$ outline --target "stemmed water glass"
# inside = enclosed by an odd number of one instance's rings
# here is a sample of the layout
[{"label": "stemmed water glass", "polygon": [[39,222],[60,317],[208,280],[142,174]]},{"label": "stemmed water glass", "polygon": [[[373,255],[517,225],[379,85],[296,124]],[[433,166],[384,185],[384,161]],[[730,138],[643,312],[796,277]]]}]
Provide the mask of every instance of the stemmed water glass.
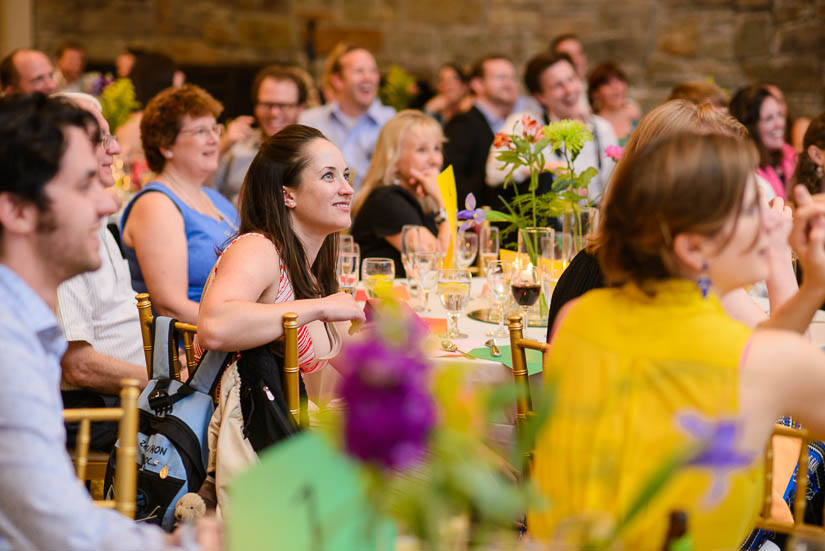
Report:
[{"label": "stemmed water glass", "polygon": [[481,274],[483,275],[488,263],[498,259],[500,244],[500,236],[499,227],[489,226],[482,226],[479,236],[479,252],[481,260]]},{"label": "stemmed water glass", "polygon": [[442,255],[437,252],[416,252],[413,256],[413,274],[417,282],[419,289],[419,299],[418,304],[415,308],[416,311],[429,311],[428,303],[429,297],[429,293],[435,288],[437,281],[438,271],[441,266]]},{"label": "stemmed water glass", "polygon": [[340,290],[354,295],[356,289],[359,277],[359,254],[352,252],[340,252],[337,259],[337,266],[336,271]]},{"label": "stemmed water glass", "polygon": [[374,298],[388,296],[391,294],[393,280],[395,275],[395,265],[393,260],[389,258],[374,257],[364,259],[362,265],[362,279],[366,288],[369,298]]},{"label": "stemmed water glass", "polygon": [[470,230],[466,231],[459,231],[456,236],[455,261],[457,267],[463,269],[468,268],[473,262],[476,256],[478,249],[478,235],[473,231]]},{"label": "stemmed water glass", "polygon": [[532,263],[528,263],[527,266],[515,266],[511,278],[511,289],[513,297],[522,310],[523,322],[524,328],[528,327],[528,314],[529,310],[539,299],[541,292],[541,284],[539,270]]},{"label": "stemmed water glass", "polygon": [[507,303],[511,295],[510,280],[512,272],[512,264],[497,260],[493,260],[488,263],[486,273],[487,284],[499,314],[499,320],[497,328],[487,333],[487,336],[505,338],[510,335],[504,325],[505,318],[504,311]]},{"label": "stemmed water glass", "polygon": [[445,336],[449,338],[465,338],[468,336],[460,332],[458,326],[458,317],[466,307],[469,301],[471,285],[471,275],[469,270],[453,268],[439,270],[438,275],[437,290],[441,304],[447,310],[448,330]]}]

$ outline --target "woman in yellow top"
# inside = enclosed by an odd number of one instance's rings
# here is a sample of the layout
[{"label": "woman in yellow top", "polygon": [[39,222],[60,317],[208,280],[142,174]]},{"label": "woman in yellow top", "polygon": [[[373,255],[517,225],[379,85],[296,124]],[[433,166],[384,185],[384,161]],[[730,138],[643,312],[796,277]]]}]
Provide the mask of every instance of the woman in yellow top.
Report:
[{"label": "woman in yellow top", "polygon": [[[762,328],[754,332],[725,313],[717,297],[768,276],[767,239],[753,171],[758,157],[752,147],[722,136],[677,135],[650,145],[633,161],[624,178],[613,180],[603,222],[604,243],[598,258],[608,280],[622,286],[589,292],[561,312],[545,376],[546,385],[554,385],[556,401],[551,418],[535,449],[534,479],[549,501],[546,508],[528,513],[528,530],[541,540],[564,539],[583,521],[613,522],[624,513],[649,475],[692,440],[676,422],[681,413],[695,413],[711,419],[735,419],[741,428],[738,449],[755,458],[751,465],[730,474],[728,493],[714,504],[706,501],[712,478],[709,472],[689,468],[678,472],[621,535],[626,549],[659,549],[664,541],[670,511],[686,510],[696,549],[736,549],[752,527],[761,502],[762,466],[759,459],[777,417],[793,415],[816,434],[825,434],[825,410],[816,406],[825,391],[825,354],[797,334]],[[825,276],[825,208],[805,196],[801,201],[791,239],[813,287],[822,290]],[[697,282],[710,283],[706,298]]]}]

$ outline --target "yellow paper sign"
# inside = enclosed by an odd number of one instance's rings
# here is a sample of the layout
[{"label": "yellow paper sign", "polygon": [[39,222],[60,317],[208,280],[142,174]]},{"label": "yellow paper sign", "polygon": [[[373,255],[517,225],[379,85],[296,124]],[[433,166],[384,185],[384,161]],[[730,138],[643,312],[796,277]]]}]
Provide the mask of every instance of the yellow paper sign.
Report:
[{"label": "yellow paper sign", "polygon": [[453,251],[457,221],[457,195],[455,179],[452,165],[450,165],[438,175],[437,181],[447,215],[447,219],[451,232],[450,244],[443,264],[445,269],[452,267]]}]

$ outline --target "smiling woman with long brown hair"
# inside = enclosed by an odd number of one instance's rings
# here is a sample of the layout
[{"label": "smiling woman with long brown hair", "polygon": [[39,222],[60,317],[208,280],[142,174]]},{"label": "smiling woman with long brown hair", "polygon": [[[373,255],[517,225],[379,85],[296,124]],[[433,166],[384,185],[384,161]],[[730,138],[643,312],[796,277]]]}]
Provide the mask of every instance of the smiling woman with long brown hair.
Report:
[{"label": "smiling woman with long brown hair", "polygon": [[[225,249],[214,268],[202,298],[198,320],[200,344],[206,349],[230,352],[247,351],[268,345],[283,335],[283,314],[290,312],[298,313],[298,360],[302,374],[321,370],[340,348],[340,333],[330,324],[351,320],[364,321],[364,313],[351,295],[337,291],[336,264],[339,231],[350,226],[350,207],[353,191],[348,181],[349,171],[340,150],[315,129],[300,125],[290,125],[264,141],[247,174],[240,193],[240,228],[238,237]],[[225,371],[221,379],[219,402],[210,425],[210,452],[209,471],[214,471],[218,506],[226,499],[225,489],[235,473],[255,461],[256,453],[247,438],[239,397],[243,376],[236,360]]]}]

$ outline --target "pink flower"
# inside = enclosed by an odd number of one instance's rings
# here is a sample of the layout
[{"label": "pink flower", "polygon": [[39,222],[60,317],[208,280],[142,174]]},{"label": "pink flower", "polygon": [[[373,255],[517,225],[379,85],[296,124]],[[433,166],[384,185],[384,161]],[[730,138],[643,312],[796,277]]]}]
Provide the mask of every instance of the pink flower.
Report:
[{"label": "pink flower", "polygon": [[523,135],[532,141],[539,140],[544,128],[538,122],[524,113],[521,120],[523,128]]},{"label": "pink flower", "polygon": [[615,162],[618,162],[621,157],[623,153],[623,148],[617,145],[611,145],[605,148],[605,154]]}]

